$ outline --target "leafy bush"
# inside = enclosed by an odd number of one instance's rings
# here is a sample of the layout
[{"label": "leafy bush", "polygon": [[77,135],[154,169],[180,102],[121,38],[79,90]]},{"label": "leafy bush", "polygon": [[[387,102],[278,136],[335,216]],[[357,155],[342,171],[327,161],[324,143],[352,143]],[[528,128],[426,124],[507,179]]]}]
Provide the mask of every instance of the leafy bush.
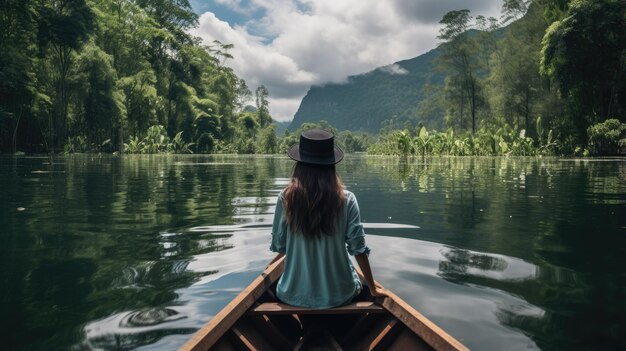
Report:
[{"label": "leafy bush", "polygon": [[506,125],[504,127],[494,130],[483,128],[477,131],[475,135],[467,134],[456,135],[453,130],[449,128],[446,132],[428,131],[424,126],[420,127],[415,137],[411,139],[411,132],[407,129],[400,131],[394,131],[380,137],[378,142],[368,146],[368,154],[400,155],[405,156],[419,154],[423,156],[428,155],[448,155],[461,156],[472,155],[497,156],[502,155],[529,156],[539,154],[550,154],[554,151],[556,143],[552,140],[552,132],[550,131],[543,146],[537,147],[535,141],[531,138],[526,136],[526,131],[523,129],[519,131]]},{"label": "leafy bush", "polygon": [[604,122],[592,125],[587,129],[588,141],[588,149],[591,155],[614,155],[618,153],[620,145],[620,138],[626,131],[626,124],[621,122],[617,119],[609,119]]},{"label": "leafy bush", "polygon": [[124,149],[126,153],[134,154],[138,154],[143,153],[143,145],[144,147],[143,141],[142,141],[136,136],[132,136],[129,140],[129,142],[124,144]]},{"label": "leafy bush", "polygon": [[413,146],[413,141],[408,130],[397,131],[384,135],[380,136],[379,141],[370,145],[367,149],[368,154],[389,155],[399,155],[406,156],[414,154],[415,150]]},{"label": "leafy bush", "polygon": [[278,147],[278,140],[276,134],[275,125],[271,124],[260,131],[258,137],[258,143],[257,152],[267,154],[276,154]]},{"label": "leafy bush", "polygon": [[297,143],[298,143],[298,136],[294,133],[290,133],[292,134],[287,134],[283,137],[281,138],[279,143],[278,152],[283,154],[287,152],[291,149],[291,147]]},{"label": "leafy bush", "polygon": [[197,142],[196,148],[197,152],[204,153],[211,153],[215,147],[215,141],[212,136],[208,133],[202,133],[198,139]]},{"label": "leafy bush", "polygon": [[156,125],[150,127],[145,138],[140,140],[137,136],[131,136],[128,142],[124,144],[124,152],[131,154],[144,154],[167,153],[177,153],[181,154],[186,153],[192,153],[191,148],[193,147],[194,143],[185,142],[182,137],[182,132],[177,133],[175,137],[170,141],[165,129],[162,125]]},{"label": "leafy bush", "polygon": [[79,136],[73,137],[68,137],[67,143],[64,146],[64,153],[68,154],[75,153],[89,153],[108,152],[112,152],[114,148],[110,138],[105,140],[100,144],[94,143],[89,142],[86,136]]},{"label": "leafy bush", "polygon": [[68,137],[67,143],[64,146],[64,153],[68,154],[73,153],[84,153],[89,151],[89,145],[85,136],[78,136],[76,137]]},{"label": "leafy bush", "polygon": [[150,154],[166,152],[168,147],[169,142],[169,138],[166,131],[164,126],[160,125],[155,125],[148,128],[147,134],[143,141],[143,153]]},{"label": "leafy bush", "polygon": [[366,151],[368,143],[367,136],[366,134],[356,135],[358,136],[353,135],[350,131],[342,131],[339,135],[337,140],[338,145],[342,148],[342,150],[348,153],[357,152],[361,152]]},{"label": "leafy bush", "polygon": [[233,145],[234,149],[237,154],[254,154],[255,152],[255,145],[253,140],[249,139],[239,138],[234,141],[232,145]]},{"label": "leafy bush", "polygon": [[191,149],[195,143],[185,142],[182,137],[182,132],[178,132],[175,136],[169,144],[168,143],[167,150],[170,152],[180,154],[192,154]]},{"label": "leafy bush", "polygon": [[428,154],[432,153],[433,145],[436,140],[442,140],[439,138],[434,138],[433,135],[428,132],[426,128],[422,126],[419,130],[417,137],[414,140],[415,147],[417,152],[421,153],[423,158],[428,152]]}]

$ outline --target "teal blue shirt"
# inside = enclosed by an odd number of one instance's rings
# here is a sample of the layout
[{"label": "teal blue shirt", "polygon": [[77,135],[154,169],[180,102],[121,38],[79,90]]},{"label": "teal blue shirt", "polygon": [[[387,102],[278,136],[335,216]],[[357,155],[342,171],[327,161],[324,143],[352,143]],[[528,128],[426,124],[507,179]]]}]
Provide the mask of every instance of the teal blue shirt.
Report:
[{"label": "teal blue shirt", "polygon": [[275,252],[285,253],[285,270],[277,285],[277,297],[285,303],[296,306],[315,308],[328,308],[346,304],[362,290],[361,283],[351,262],[349,256],[364,253],[368,254],[369,250],[365,244],[364,231],[360,219],[359,209],[355,196],[350,191],[345,191],[346,201],[342,209],[334,235],[327,235],[314,239],[307,239],[301,234],[295,234],[290,231],[283,211],[283,199],[282,192],[278,196],[272,229],[272,236],[270,249]]}]

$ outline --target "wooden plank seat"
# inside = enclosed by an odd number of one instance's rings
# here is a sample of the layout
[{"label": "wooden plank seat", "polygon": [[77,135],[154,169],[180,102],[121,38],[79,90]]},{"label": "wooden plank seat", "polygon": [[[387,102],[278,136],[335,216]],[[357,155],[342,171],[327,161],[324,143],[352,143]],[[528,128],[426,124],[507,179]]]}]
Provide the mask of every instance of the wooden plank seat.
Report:
[{"label": "wooden plank seat", "polygon": [[251,309],[247,311],[247,314],[256,315],[260,314],[264,315],[281,314],[314,314],[318,315],[323,314],[354,314],[377,313],[386,313],[383,307],[374,302],[366,301],[359,301],[342,306],[328,309],[318,309],[299,307],[276,302],[267,302],[255,305]]}]

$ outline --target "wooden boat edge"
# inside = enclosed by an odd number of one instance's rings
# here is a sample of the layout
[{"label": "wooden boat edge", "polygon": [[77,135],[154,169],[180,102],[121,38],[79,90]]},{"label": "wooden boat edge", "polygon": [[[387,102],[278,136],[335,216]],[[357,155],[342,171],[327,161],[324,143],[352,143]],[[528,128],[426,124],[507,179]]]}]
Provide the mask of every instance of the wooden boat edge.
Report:
[{"label": "wooden boat edge", "polygon": [[284,257],[271,265],[236,297],[206,324],[199,330],[195,333],[193,337],[182,346],[178,351],[205,351],[215,344],[254,303],[280,277],[284,269]]},{"label": "wooden boat edge", "polygon": [[389,290],[385,290],[389,294],[389,298],[383,298],[382,301],[377,300],[383,307],[402,322],[412,331],[421,338],[434,349],[438,351],[469,351],[469,349],[426,317],[420,313],[399,297]]}]

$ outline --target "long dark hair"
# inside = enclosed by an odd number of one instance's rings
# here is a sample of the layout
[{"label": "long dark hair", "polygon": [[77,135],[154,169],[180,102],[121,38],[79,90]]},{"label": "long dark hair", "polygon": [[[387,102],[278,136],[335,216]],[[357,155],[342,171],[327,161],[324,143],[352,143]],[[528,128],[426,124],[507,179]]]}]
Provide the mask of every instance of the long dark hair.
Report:
[{"label": "long dark hair", "polygon": [[336,174],[335,165],[320,166],[297,162],[295,166],[291,181],[283,193],[285,212],[288,224],[292,233],[301,234],[306,238],[318,238],[324,235],[333,235],[339,218],[341,208],[345,201],[344,188],[342,183]]}]

